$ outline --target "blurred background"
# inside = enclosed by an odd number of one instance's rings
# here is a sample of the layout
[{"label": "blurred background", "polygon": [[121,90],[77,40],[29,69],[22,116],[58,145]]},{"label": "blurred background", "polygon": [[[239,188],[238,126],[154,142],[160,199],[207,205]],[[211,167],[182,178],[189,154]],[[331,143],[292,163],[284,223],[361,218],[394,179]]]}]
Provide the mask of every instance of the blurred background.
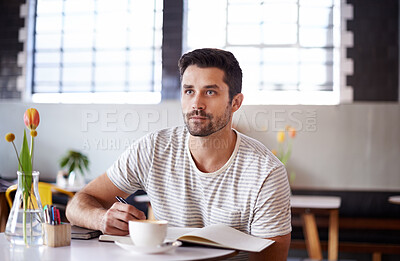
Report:
[{"label": "blurred background", "polygon": [[[289,125],[296,129],[296,136],[292,140],[292,154],[286,165],[289,173],[294,173],[290,183],[294,190],[326,191],[356,191],[400,194],[399,13],[399,2],[395,0],[280,0],[164,0],[60,0],[12,1],[0,0],[0,134],[15,133],[17,149],[21,147],[24,111],[31,106],[37,108],[41,118],[35,145],[35,168],[40,171],[40,180],[55,182],[61,157],[69,150],[80,151],[88,156],[91,170],[84,176],[87,182],[103,173],[133,141],[154,130],[183,124],[180,107],[180,83],[177,62],[182,54],[196,48],[211,47],[229,50],[237,57],[244,73],[243,84],[244,104],[234,117],[235,128],[259,140],[272,150],[280,146],[276,138],[277,133]],[[11,145],[3,139],[0,143],[0,178],[11,180],[16,178],[17,161]],[[369,254],[354,259],[369,260]],[[386,256],[388,261],[399,257]]]}]

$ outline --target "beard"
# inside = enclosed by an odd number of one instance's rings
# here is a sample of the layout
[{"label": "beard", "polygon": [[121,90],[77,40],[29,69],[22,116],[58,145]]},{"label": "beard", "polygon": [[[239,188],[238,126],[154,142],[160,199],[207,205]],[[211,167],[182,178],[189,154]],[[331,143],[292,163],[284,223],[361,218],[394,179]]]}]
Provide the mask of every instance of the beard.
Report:
[{"label": "beard", "polygon": [[[210,113],[206,113],[201,110],[194,110],[187,113],[183,113],[183,117],[187,128],[189,132],[192,136],[205,137],[217,132],[225,127],[229,123],[232,114],[230,105],[228,104],[222,116],[216,117]],[[199,116],[207,118],[209,122],[208,124],[204,123],[195,122],[191,122],[190,119],[193,116]]]}]

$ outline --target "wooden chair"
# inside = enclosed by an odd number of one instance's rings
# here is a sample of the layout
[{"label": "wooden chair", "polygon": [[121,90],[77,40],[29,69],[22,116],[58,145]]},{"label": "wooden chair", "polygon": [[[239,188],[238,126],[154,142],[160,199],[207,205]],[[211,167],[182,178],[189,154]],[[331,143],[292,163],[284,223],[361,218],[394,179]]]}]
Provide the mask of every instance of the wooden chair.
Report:
[{"label": "wooden chair", "polygon": [[[48,205],[52,205],[53,201],[52,202],[52,197],[53,191],[55,192],[59,192],[65,194],[71,198],[74,196],[74,193],[70,192],[50,183],[43,182],[39,182],[38,185],[39,193],[42,205],[43,206]],[[17,190],[17,184],[11,186],[7,189],[5,194],[8,204],[11,209],[13,202],[13,201],[11,197],[11,193]]]}]

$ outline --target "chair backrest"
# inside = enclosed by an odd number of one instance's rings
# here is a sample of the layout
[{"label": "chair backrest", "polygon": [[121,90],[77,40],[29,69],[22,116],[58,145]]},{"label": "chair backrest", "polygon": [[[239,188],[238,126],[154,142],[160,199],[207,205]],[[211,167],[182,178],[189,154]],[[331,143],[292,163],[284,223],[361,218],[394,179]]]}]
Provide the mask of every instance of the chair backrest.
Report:
[{"label": "chair backrest", "polygon": [[[39,193],[42,205],[43,206],[52,204],[52,195],[53,191],[55,191],[68,195],[71,199],[74,195],[74,193],[70,192],[55,185],[49,183],[43,182],[39,182],[38,185]],[[12,205],[11,193],[17,189],[17,185],[16,184],[11,186],[7,189],[5,194],[8,204],[11,209]]]}]

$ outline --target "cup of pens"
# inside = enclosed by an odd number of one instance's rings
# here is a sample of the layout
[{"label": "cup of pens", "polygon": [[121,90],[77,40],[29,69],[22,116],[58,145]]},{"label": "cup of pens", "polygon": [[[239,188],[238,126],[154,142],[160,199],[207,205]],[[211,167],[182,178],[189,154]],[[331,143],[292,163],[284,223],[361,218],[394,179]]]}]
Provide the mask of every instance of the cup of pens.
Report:
[{"label": "cup of pens", "polygon": [[52,205],[46,205],[44,208],[44,221],[43,225],[44,237],[44,244],[51,247],[55,247],[66,246],[70,245],[71,239],[71,226],[69,223],[65,223],[61,222],[60,212],[58,208]]}]

